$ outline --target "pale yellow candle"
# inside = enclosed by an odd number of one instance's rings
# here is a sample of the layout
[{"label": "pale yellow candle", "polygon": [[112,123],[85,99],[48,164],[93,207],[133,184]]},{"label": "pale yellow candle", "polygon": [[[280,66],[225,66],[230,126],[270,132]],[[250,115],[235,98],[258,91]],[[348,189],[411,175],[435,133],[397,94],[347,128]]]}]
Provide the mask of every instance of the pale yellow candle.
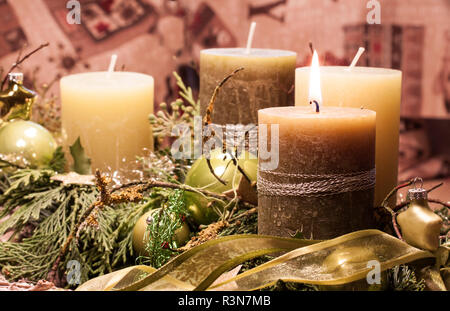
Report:
[{"label": "pale yellow candle", "polygon": [[[396,186],[397,181],[400,107],[401,95],[401,72],[397,70],[365,67],[355,67],[351,69],[345,67],[321,66],[320,71],[322,90],[323,106],[353,107],[358,108],[363,107],[376,112],[376,177],[375,204],[379,205],[390,190]],[[295,102],[297,106],[309,105],[309,77],[310,71],[309,67],[296,68]]]},{"label": "pale yellow candle", "polygon": [[142,153],[143,148],[153,149],[153,142],[150,124],[148,118],[149,114],[153,112],[154,88],[154,81],[152,77],[144,74],[127,72],[94,72],[73,75],[62,78],[60,82],[62,106],[62,128],[63,138],[66,146],[73,144],[77,138],[81,137],[81,142],[92,162],[92,167],[104,170],[112,169],[114,171],[126,166],[126,162],[133,160]]}]

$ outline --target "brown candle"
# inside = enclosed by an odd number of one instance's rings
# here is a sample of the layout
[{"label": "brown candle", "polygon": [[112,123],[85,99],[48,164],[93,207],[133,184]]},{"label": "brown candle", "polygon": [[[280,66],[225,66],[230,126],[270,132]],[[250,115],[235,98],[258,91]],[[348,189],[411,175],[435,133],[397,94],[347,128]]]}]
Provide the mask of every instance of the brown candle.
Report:
[{"label": "brown candle", "polygon": [[[332,238],[352,231],[369,228],[371,224],[375,181],[375,127],[376,113],[366,109],[324,107],[318,112],[310,107],[280,107],[259,110],[259,147],[258,200],[259,204],[258,221],[258,234],[289,236],[301,231],[306,238],[321,239]],[[264,150],[267,142],[267,150],[276,150],[277,146],[271,138],[276,132],[278,127],[278,166],[273,167],[273,159],[277,154],[273,153],[271,159],[263,159]],[[272,168],[266,169],[268,163],[272,163]],[[263,129],[267,126],[267,132]]]}]

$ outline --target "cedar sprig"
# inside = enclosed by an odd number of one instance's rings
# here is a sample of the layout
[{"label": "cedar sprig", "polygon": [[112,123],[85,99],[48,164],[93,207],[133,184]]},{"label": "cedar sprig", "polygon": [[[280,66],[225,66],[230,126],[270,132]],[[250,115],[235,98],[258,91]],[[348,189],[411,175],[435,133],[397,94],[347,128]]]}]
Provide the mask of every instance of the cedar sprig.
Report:
[{"label": "cedar sprig", "polygon": [[[60,254],[61,249],[71,232],[76,232],[76,226],[84,214],[93,204],[99,195],[99,191],[95,186],[87,185],[64,185],[60,182],[51,179],[55,172],[48,170],[18,170],[13,176],[4,175],[1,181],[1,187],[3,194],[0,198],[3,207],[1,215],[11,215],[1,223],[1,231],[13,230],[14,234],[10,241],[0,243],[0,268],[5,276],[14,280],[25,278],[34,281],[46,278]],[[81,281],[84,282],[91,278],[110,272],[116,267],[126,264],[133,264],[132,234],[134,226],[139,218],[149,210],[160,206],[171,192],[164,189],[154,189],[149,197],[143,197],[141,204],[129,203],[119,204],[114,208],[105,205],[95,218],[98,224],[98,229],[88,226],[80,233],[77,243],[72,240],[65,256],[61,259],[58,268],[58,273],[51,274],[51,280],[60,286],[64,286],[65,282],[63,273],[69,260],[78,260],[81,265]],[[32,229],[31,236],[23,236],[24,227]]]},{"label": "cedar sprig", "polygon": [[181,228],[186,219],[188,212],[184,198],[184,191],[177,189],[169,196],[168,201],[160,210],[153,213],[147,221],[148,225],[144,238],[147,242],[145,246],[145,255],[139,257],[138,262],[149,265],[155,268],[158,268],[165,264],[174,254],[178,254],[175,250],[179,247],[174,239],[174,236],[177,230]]},{"label": "cedar sprig", "polygon": [[187,124],[192,131],[194,127],[194,117],[200,115],[200,102],[194,99],[192,88],[186,86],[179,75],[175,72],[172,72],[177,82],[179,89],[179,95],[180,97],[168,105],[165,103],[160,103],[160,109],[156,114],[152,114],[149,116],[149,120],[152,126],[153,136],[157,139],[161,140],[167,137],[172,137],[172,129],[179,124]]},{"label": "cedar sprig", "polygon": [[82,215],[79,221],[75,224],[61,248],[59,254],[54,263],[48,277],[51,280],[57,277],[60,261],[65,257],[74,240],[76,245],[80,238],[80,235],[85,227],[87,226],[99,228],[99,222],[98,220],[99,212],[107,206],[112,206],[127,202],[130,203],[136,203],[142,200],[143,196],[139,191],[139,187],[127,189],[117,194],[111,194],[108,185],[111,181],[110,178],[102,175],[99,170],[96,170],[96,183],[100,198],[89,206]]},{"label": "cedar sprig", "polygon": [[405,265],[399,265],[401,266],[396,266],[389,270],[388,271],[389,286],[392,290],[397,291],[423,291],[425,288],[425,283],[423,279],[418,279],[415,273],[409,266]]}]

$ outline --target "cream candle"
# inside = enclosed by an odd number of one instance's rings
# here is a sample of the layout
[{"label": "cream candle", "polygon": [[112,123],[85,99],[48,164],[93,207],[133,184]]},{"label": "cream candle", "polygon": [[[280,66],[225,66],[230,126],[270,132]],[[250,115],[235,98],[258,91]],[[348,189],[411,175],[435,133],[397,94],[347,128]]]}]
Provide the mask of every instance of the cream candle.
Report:
[{"label": "cream candle", "polygon": [[153,141],[148,118],[149,114],[153,112],[154,82],[152,77],[144,74],[128,72],[92,72],[66,76],[60,81],[62,108],[62,128],[63,138],[66,146],[73,144],[77,138],[81,137],[81,142],[92,161],[92,167],[104,170],[112,169],[114,171],[124,167],[127,161],[134,160],[136,156],[142,153],[143,148],[153,149]]},{"label": "cream candle", "polygon": [[[336,67],[320,66],[320,73],[324,106],[353,107],[358,108],[362,107],[376,111],[377,116],[376,137],[376,179],[375,204],[379,206],[385,197],[397,184],[397,177],[400,109],[401,95],[401,81],[402,75],[400,71],[389,69],[361,67]],[[296,68],[295,97],[296,106],[308,105],[309,87],[309,67]]]}]

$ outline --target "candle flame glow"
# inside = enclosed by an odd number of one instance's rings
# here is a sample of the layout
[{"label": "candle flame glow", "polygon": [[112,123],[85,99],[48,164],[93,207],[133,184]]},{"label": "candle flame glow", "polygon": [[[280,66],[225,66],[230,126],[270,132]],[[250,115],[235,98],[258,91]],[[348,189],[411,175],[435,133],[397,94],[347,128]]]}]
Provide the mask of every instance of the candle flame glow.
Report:
[{"label": "candle flame glow", "polygon": [[320,70],[318,54],[315,50],[314,52],[310,69],[309,90],[309,103],[311,104],[315,104],[313,108],[314,108],[316,112],[319,112],[319,108],[322,104],[322,98],[320,78]]}]

